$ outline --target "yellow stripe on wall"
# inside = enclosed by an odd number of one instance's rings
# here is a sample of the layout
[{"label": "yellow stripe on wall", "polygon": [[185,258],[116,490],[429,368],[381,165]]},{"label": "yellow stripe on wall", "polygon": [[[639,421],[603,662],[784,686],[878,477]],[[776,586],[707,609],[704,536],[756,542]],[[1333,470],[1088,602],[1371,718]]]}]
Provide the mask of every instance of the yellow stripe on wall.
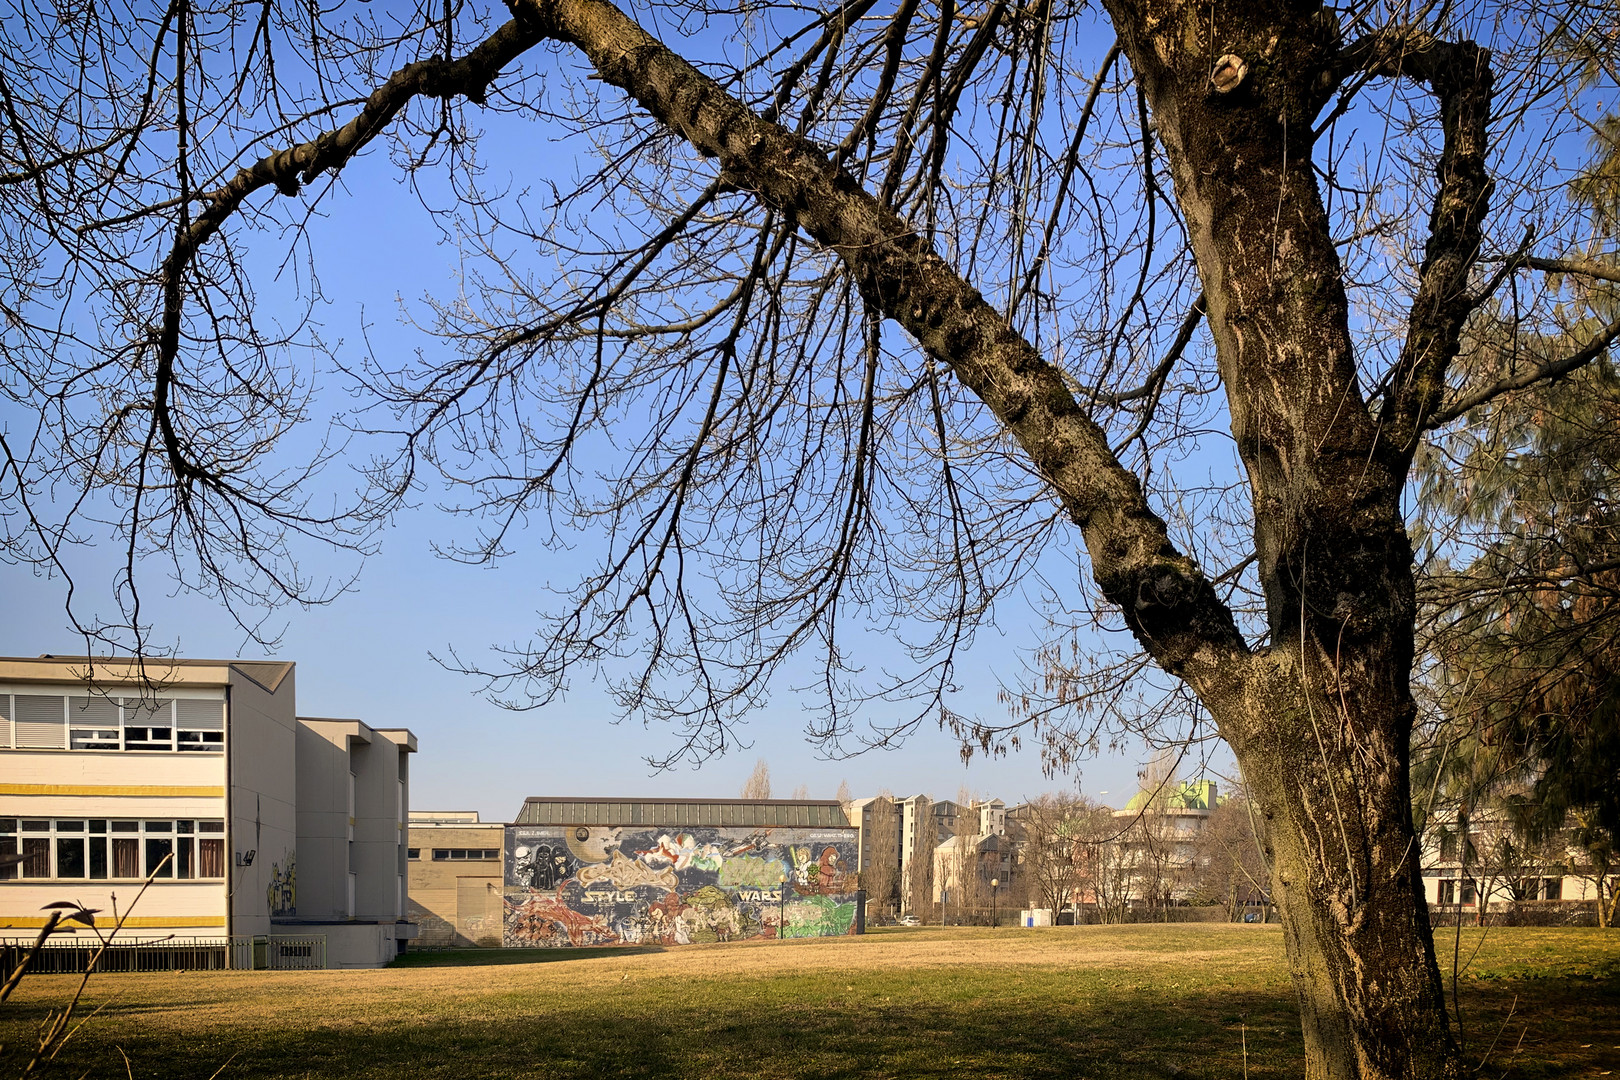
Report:
[{"label": "yellow stripe on wall", "polygon": [[[141,928],[224,927],[225,921],[224,916],[131,916],[123,923],[124,929]],[[29,916],[15,917],[5,916],[0,918],[0,928],[38,928],[46,923],[47,917]],[[109,920],[101,924],[101,929],[110,930],[117,923]],[[64,929],[80,927],[81,923],[62,923]]]},{"label": "yellow stripe on wall", "polygon": [[224,786],[144,785],[80,785],[58,784],[0,784],[0,795],[45,796],[86,796],[90,797],[129,796],[224,798]]}]

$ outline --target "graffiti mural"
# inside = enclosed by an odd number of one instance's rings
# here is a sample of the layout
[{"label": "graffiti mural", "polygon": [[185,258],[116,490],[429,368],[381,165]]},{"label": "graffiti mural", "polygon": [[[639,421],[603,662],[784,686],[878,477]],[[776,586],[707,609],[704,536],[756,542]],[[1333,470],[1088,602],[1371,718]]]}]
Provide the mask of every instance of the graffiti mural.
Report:
[{"label": "graffiti mural", "polygon": [[270,878],[267,888],[267,899],[269,914],[273,917],[295,916],[297,899],[295,854],[290,851],[284,851],[283,857],[279,863],[272,864]]},{"label": "graffiti mural", "polygon": [[678,944],[843,935],[857,932],[857,886],[854,830],[799,828],[657,828],[515,825],[506,828],[503,943],[509,947],[561,947],[599,945]]}]

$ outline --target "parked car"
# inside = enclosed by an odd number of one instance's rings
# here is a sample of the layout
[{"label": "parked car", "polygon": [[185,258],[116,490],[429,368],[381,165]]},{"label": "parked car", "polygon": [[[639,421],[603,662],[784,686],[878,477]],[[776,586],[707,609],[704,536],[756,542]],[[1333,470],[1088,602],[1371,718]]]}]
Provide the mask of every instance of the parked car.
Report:
[{"label": "parked car", "polygon": [[922,925],[920,918],[912,914],[908,914],[900,917],[899,922],[900,926],[913,927],[917,927]]}]

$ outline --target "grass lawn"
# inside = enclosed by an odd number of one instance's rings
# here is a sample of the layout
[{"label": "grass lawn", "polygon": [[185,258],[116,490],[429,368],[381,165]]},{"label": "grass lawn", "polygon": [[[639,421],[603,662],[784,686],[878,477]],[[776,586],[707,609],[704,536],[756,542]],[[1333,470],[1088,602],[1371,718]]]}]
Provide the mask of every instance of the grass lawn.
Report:
[{"label": "grass lawn", "polygon": [[[221,1076],[307,1080],[358,1077],[833,1077],[866,1078],[1295,1077],[1302,1067],[1297,1020],[1277,927],[1208,925],[1035,929],[893,929],[853,938],[632,950],[477,951],[412,955],[394,969],[356,972],[230,972],[100,976],[91,982],[91,1006],[111,1002],[76,1035],[48,1076],[112,1078],[128,1075],[207,1078],[229,1060]],[[1598,1076],[1620,1068],[1620,930],[1466,929],[1460,943],[1466,971],[1458,984],[1471,1067],[1489,1052],[1491,1077]],[[0,1013],[0,1076],[20,1072],[19,1052],[49,1008],[66,1000],[74,978],[29,978]]]}]

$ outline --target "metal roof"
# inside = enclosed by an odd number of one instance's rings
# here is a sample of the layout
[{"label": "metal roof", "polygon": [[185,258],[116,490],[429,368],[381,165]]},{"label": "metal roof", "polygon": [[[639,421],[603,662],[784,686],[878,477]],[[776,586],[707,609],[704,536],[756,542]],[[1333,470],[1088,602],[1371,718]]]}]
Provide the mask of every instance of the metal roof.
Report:
[{"label": "metal roof", "polygon": [[602,826],[684,827],[696,826],[730,827],[821,827],[851,828],[839,801],[833,800],[651,799],[595,798],[558,799],[531,797],[526,800],[513,824],[552,824]]}]

